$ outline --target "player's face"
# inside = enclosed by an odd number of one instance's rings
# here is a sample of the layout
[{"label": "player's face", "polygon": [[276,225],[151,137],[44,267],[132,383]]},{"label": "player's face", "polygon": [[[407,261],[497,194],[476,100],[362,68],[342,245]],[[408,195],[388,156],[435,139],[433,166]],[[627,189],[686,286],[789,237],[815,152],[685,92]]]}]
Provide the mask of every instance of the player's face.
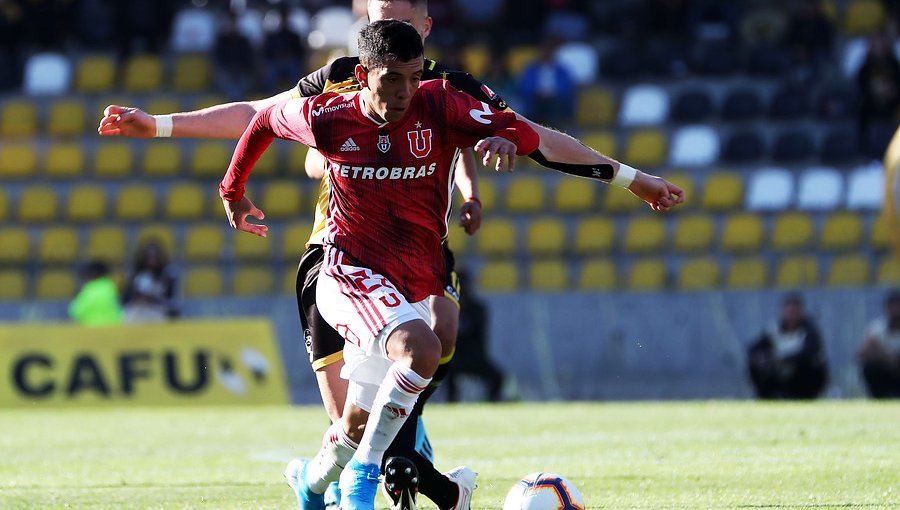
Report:
[{"label": "player's face", "polygon": [[424,58],[420,56],[410,61],[390,63],[383,67],[378,67],[370,69],[362,75],[358,77],[366,95],[367,108],[374,114],[388,122],[394,122],[401,119],[409,106],[410,102],[418,87],[423,71]]},{"label": "player's face", "polygon": [[369,23],[376,21],[387,19],[396,19],[410,23],[422,37],[423,41],[429,35],[432,25],[432,20],[423,9],[413,7],[409,2],[403,1],[383,2],[377,0],[369,2],[368,11]]}]

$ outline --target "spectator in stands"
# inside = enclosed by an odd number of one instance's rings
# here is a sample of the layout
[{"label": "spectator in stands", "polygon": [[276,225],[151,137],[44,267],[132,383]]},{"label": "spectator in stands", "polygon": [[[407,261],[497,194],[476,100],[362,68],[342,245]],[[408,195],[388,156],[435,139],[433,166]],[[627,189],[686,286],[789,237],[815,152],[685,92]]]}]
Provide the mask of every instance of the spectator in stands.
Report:
[{"label": "spectator in stands", "polygon": [[256,68],[256,60],[254,50],[249,40],[238,30],[236,17],[233,13],[229,13],[223,27],[217,35],[213,50],[213,54],[215,65],[215,80],[217,88],[224,93],[229,101],[243,100],[254,85],[254,79]]},{"label": "spectator in stands", "polygon": [[448,394],[448,402],[459,402],[459,393],[458,380],[460,376],[471,375],[481,380],[486,385],[487,400],[495,402],[500,400],[504,376],[487,354],[487,336],[488,316],[487,307],[478,296],[472,283],[464,272],[459,272],[460,294],[460,314],[456,348],[453,361],[445,382]]},{"label": "spectator in stands", "polygon": [[525,68],[519,80],[519,97],[523,114],[534,121],[542,124],[563,127],[569,123],[574,113],[575,104],[576,84],[570,72],[556,60],[557,39],[545,38],[540,48],[538,58]]},{"label": "spectator in stands", "polygon": [[895,290],[890,293],[886,300],[886,314],[872,321],[866,331],[864,340],[858,351],[858,357],[861,367],[861,371],[870,396],[874,398],[900,398],[900,291]]},{"label": "spectator in stands", "polygon": [[160,322],[178,317],[180,313],[177,301],[177,279],[165,253],[161,245],[155,241],[150,241],[139,248],[123,294],[124,316],[126,322]]},{"label": "spectator in stands", "polygon": [[119,300],[118,289],[115,283],[109,276],[109,268],[105,263],[98,261],[92,261],[83,269],[83,283],[77,295],[70,303],[68,309],[70,318],[78,324],[90,326],[108,325],[121,323],[123,314]]},{"label": "spectator in stands", "polygon": [[748,365],[751,380],[758,398],[767,399],[813,399],[819,396],[825,388],[828,379],[827,366],[822,339],[818,330],[806,313],[803,299],[799,294],[791,293],[783,298],[779,321],[768,326],[748,350]]},{"label": "spectator in stands", "polygon": [[165,48],[174,18],[175,0],[129,0],[125,1],[113,2],[117,10],[117,26],[119,30],[120,50],[126,54],[131,53],[159,53]]},{"label": "spectator in stands", "polygon": [[834,59],[833,52],[833,45],[835,37],[835,28],[824,12],[821,1],[815,0],[803,0],[797,7],[791,17],[786,36],[786,43],[791,53],[792,63],[795,73],[799,73],[798,79],[809,80],[821,77],[824,71],[830,68]]},{"label": "spectator in stands", "polygon": [[900,105],[900,63],[892,50],[893,45],[885,34],[879,33],[871,38],[867,56],[857,75],[857,82],[860,99],[860,105],[858,122],[860,139],[867,147],[870,155],[880,158],[883,154],[885,148],[896,127],[897,116]]},{"label": "spectator in stands", "polygon": [[76,4],[76,8],[73,18],[73,27],[79,44],[91,49],[107,50],[115,44],[116,31],[115,14],[115,6],[113,0],[82,0]]},{"label": "spectator in stands", "polygon": [[292,29],[289,23],[289,9],[284,4],[280,10],[280,20],[278,28],[267,34],[263,44],[263,50],[265,57],[265,84],[266,90],[285,90],[296,84],[298,77],[305,75],[306,49],[299,34]]}]

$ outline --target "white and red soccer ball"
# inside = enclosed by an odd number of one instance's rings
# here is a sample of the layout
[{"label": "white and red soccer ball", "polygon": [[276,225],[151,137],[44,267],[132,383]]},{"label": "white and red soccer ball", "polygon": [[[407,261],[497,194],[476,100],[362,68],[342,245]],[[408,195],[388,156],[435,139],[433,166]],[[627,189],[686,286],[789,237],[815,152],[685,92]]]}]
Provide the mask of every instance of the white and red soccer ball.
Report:
[{"label": "white and red soccer ball", "polygon": [[551,473],[538,472],[527,475],[513,485],[508,493],[503,506],[503,510],[585,510],[583,497],[572,482],[557,474]]}]

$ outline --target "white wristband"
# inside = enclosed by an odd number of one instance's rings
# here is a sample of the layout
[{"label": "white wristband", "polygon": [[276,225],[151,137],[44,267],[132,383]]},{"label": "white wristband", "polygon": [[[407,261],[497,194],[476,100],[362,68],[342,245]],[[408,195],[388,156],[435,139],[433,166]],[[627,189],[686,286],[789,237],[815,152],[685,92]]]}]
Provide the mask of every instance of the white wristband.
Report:
[{"label": "white wristband", "polygon": [[610,182],[611,184],[626,188],[632,183],[635,178],[637,173],[637,169],[621,163],[616,174]]},{"label": "white wristband", "polygon": [[173,129],[173,119],[171,115],[154,115],[156,123],[156,137],[171,137]]}]

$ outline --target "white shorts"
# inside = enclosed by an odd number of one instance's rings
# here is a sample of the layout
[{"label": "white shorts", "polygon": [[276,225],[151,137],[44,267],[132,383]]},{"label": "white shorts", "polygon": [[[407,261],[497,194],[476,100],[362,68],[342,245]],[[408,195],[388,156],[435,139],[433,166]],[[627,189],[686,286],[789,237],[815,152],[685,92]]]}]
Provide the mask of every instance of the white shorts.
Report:
[{"label": "white shorts", "polygon": [[388,279],[368,268],[345,264],[343,254],[338,248],[327,245],[324,262],[320,272],[316,294],[317,306],[322,316],[346,341],[343,354],[345,364],[341,375],[354,382],[376,386],[380,385],[392,362],[387,355],[386,344],[389,337],[398,326],[413,320],[423,320],[430,325],[431,313],[428,299],[410,304]]}]

